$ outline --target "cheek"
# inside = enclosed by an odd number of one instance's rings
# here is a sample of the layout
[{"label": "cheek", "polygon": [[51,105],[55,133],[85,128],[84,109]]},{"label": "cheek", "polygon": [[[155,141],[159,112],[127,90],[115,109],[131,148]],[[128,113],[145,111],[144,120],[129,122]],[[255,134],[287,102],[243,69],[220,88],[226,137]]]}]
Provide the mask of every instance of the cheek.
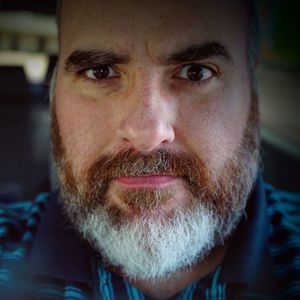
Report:
[{"label": "cheek", "polygon": [[189,105],[185,105],[181,107],[181,112],[179,116],[180,120],[180,135],[186,146],[199,156],[204,162],[209,169],[220,169],[224,164],[233,154],[240,147],[248,117],[250,106],[250,92],[246,85],[237,88],[221,91],[217,94],[211,95],[205,99],[193,99],[189,101]]},{"label": "cheek", "polygon": [[74,173],[77,173],[92,161],[99,155],[99,148],[101,153],[109,143],[109,140],[112,136],[110,120],[112,120],[111,111],[107,106],[92,99],[91,97],[83,96],[69,90],[66,91],[58,86],[56,90],[55,105],[60,132],[67,156],[72,162]]}]

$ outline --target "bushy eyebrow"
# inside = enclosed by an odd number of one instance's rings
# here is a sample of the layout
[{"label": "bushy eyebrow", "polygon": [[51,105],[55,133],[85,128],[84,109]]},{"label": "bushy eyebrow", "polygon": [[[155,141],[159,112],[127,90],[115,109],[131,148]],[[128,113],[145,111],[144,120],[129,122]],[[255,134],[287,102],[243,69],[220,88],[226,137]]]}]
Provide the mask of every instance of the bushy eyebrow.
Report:
[{"label": "bushy eyebrow", "polygon": [[77,50],[72,52],[65,61],[64,68],[67,71],[82,69],[86,69],[97,66],[102,65],[124,64],[129,62],[129,57],[125,55],[120,55],[112,52],[108,52],[99,50],[91,50],[85,51],[81,50]]},{"label": "bushy eyebrow", "polygon": [[208,42],[201,44],[196,44],[188,47],[175,53],[171,54],[165,59],[165,63],[169,65],[173,65],[185,63],[195,61],[199,61],[214,57],[220,58],[225,61],[233,64],[233,59],[226,47],[217,42]]},{"label": "bushy eyebrow", "polygon": [[[128,55],[121,55],[113,52],[100,50],[77,50],[72,52],[65,61],[64,68],[67,71],[74,71],[86,69],[101,65],[107,65],[124,64],[129,63],[130,59]],[[217,42],[208,42],[201,44],[197,44],[187,47],[184,49],[169,55],[165,58],[160,60],[162,64],[171,65],[176,65],[189,62],[195,61],[199,61],[213,57],[217,57],[222,59],[230,63],[233,63],[233,60],[226,47]]]}]

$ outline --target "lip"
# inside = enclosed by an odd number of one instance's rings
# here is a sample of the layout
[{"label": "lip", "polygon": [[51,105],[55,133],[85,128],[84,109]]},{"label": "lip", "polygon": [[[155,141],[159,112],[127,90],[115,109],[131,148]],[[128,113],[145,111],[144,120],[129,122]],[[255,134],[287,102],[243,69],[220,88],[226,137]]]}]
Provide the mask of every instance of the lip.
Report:
[{"label": "lip", "polygon": [[174,176],[164,175],[153,175],[149,176],[136,176],[122,177],[114,180],[118,183],[123,186],[128,187],[145,188],[149,187],[154,188],[162,187],[171,183],[177,179],[178,178]]}]

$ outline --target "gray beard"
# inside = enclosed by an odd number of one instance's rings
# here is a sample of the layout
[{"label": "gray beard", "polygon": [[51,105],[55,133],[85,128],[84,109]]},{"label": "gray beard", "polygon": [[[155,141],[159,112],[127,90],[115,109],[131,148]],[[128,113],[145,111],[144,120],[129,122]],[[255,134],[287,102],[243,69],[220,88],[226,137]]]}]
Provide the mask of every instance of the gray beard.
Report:
[{"label": "gray beard", "polygon": [[101,209],[89,214],[82,224],[80,230],[83,237],[90,241],[95,249],[106,259],[108,263],[114,266],[121,266],[122,273],[127,277],[133,279],[155,279],[164,278],[184,267],[191,266],[195,261],[203,259],[206,254],[215,244],[215,234],[220,226],[220,218],[200,204],[195,207],[179,212],[169,220],[159,222],[154,218],[147,219],[139,218],[133,221],[127,221],[119,225],[113,224],[105,210]]},{"label": "gray beard", "polygon": [[[202,197],[201,193],[191,198],[187,207],[178,210],[170,217],[158,222],[155,218],[149,217],[145,218],[141,217],[130,220],[122,217],[117,223],[112,217],[105,199],[99,199],[99,203],[93,207],[86,207],[90,199],[86,198],[87,190],[101,188],[98,183],[89,188],[83,180],[77,179],[75,185],[77,191],[74,192],[66,177],[67,164],[71,165],[64,155],[56,155],[56,165],[61,185],[62,203],[66,213],[78,232],[91,244],[93,248],[101,254],[104,261],[113,266],[119,267],[125,276],[134,279],[161,279],[178,271],[183,268],[191,266],[204,259],[214,247],[223,243],[234,230],[245,212],[246,204],[256,178],[260,158],[259,153],[259,128],[256,107],[252,109],[253,120],[247,124],[243,140],[240,147],[218,172],[210,173],[209,183],[211,187],[206,197]],[[254,99],[253,105],[257,105]],[[203,190],[209,189],[203,186]]]},{"label": "gray beard", "polygon": [[171,217],[158,222],[155,218],[138,218],[115,223],[105,206],[100,206],[92,211],[81,213],[78,200],[62,188],[63,202],[64,207],[70,219],[80,233],[102,257],[105,262],[120,269],[125,276],[132,279],[145,279],[158,280],[166,277],[184,268],[192,266],[206,257],[212,249],[218,245],[222,245],[228,236],[233,232],[245,210],[248,198],[256,178],[258,162],[257,155],[248,153],[248,159],[242,161],[241,171],[237,181],[233,184],[227,176],[221,179],[215,180],[216,194],[219,187],[227,183],[223,197],[224,202],[229,199],[231,204],[227,208],[226,216],[220,214],[213,205],[208,205],[200,199],[191,199],[192,205],[177,211]]}]

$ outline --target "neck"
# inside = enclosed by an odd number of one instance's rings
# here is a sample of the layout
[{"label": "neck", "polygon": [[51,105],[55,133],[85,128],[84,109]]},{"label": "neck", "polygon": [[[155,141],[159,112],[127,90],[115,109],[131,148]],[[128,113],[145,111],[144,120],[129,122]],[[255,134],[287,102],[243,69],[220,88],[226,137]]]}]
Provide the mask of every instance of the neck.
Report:
[{"label": "neck", "polygon": [[196,282],[209,274],[216,269],[217,266],[219,266],[227,251],[228,247],[228,240],[225,245],[214,248],[205,259],[190,267],[181,270],[176,273],[164,278],[156,280],[146,279],[136,279],[129,282],[143,292],[148,298],[155,300],[162,300],[167,299],[175,295],[189,285],[194,282]]}]

